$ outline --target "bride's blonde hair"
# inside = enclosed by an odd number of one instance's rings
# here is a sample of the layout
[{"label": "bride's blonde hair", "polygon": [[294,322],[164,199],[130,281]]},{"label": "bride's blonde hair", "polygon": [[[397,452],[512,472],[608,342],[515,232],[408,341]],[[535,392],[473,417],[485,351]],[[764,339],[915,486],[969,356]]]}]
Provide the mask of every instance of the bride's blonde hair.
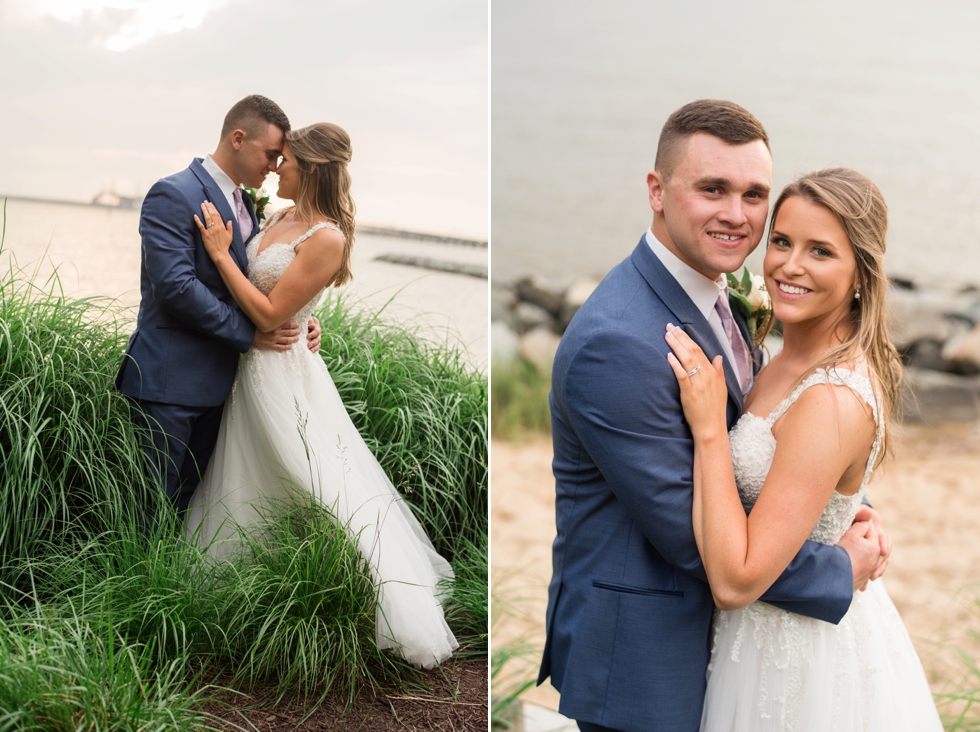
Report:
[{"label": "bride's blonde hair", "polygon": [[881,395],[880,418],[884,426],[882,445],[876,465],[881,462],[890,447],[891,437],[890,418],[898,408],[903,370],[899,355],[888,336],[886,320],[886,300],[889,282],[884,270],[887,224],[887,206],[879,188],[866,176],[847,168],[828,168],[804,175],[784,188],[773,207],[769,227],[770,238],[780,207],[789,198],[796,197],[824,207],[833,213],[845,231],[855,255],[860,296],[853,299],[845,321],[851,324],[850,335],[844,342],[824,354],[814,368],[827,368],[863,354]]},{"label": "bride's blonde hair", "polygon": [[340,268],[330,283],[336,288],[351,280],[350,258],[355,232],[354,216],[356,209],[350,194],[351,181],[347,167],[351,157],[351,147],[349,135],[339,126],[329,123],[318,123],[303,128],[289,131],[285,136],[291,152],[295,156],[299,173],[298,191],[295,206],[295,215],[311,224],[318,218],[328,218],[337,224],[344,236],[344,250]]}]

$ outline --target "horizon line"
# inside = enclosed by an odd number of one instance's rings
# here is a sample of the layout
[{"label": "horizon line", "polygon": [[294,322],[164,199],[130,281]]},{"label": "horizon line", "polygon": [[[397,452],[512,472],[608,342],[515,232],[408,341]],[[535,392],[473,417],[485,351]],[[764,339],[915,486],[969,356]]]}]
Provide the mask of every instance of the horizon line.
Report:
[{"label": "horizon line", "polygon": [[[481,248],[488,248],[488,240],[475,239],[407,230],[390,227],[383,227],[366,224],[355,226],[355,230],[364,234],[414,240],[427,241],[438,243]],[[133,211],[138,210],[136,206],[113,205],[91,201],[82,201],[66,199],[57,199],[32,196],[0,194],[0,199],[7,200],[25,202],[100,208],[112,210],[123,210]],[[129,197],[116,195],[123,199],[142,202],[142,198]]]}]

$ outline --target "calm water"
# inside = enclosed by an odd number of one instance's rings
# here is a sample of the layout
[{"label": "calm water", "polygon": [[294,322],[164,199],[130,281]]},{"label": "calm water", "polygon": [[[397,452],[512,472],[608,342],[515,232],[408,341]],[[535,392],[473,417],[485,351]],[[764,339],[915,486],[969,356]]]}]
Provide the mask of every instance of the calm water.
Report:
[{"label": "calm water", "polygon": [[[644,179],[653,164],[660,127],[673,110],[697,98],[727,98],[744,105],[765,124],[772,142],[777,190],[798,174],[830,165],[846,165],[871,177],[881,188],[890,206],[889,272],[938,285],[980,283],[980,41],[980,5],[967,1],[930,3],[836,0],[813,3],[619,0],[604,4],[575,0],[558,5],[542,0],[496,0],[492,6],[492,267],[494,280],[505,280],[534,271],[561,282],[582,274],[602,274],[630,252],[651,220]],[[755,268],[761,263],[761,246],[748,263]]]},{"label": "calm water", "polygon": [[[64,292],[73,296],[103,296],[117,299],[119,304],[130,308],[133,319],[139,302],[140,238],[138,231],[139,212],[30,202],[10,201],[7,205],[6,232],[0,267],[6,267],[11,259],[37,282],[44,283],[56,271]],[[419,256],[487,267],[488,249],[413,241],[365,234],[357,237],[352,254],[353,281],[341,289],[349,302],[357,302],[374,311],[384,308],[386,318],[420,327],[432,340],[461,348],[468,363],[481,370],[487,363],[488,284],[486,280],[376,261],[377,256],[390,253]]]}]

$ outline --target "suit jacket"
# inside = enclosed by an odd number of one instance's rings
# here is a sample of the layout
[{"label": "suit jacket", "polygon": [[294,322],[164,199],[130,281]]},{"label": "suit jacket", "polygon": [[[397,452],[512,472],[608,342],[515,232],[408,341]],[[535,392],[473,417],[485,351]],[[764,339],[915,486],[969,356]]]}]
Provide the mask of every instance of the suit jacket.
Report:
[{"label": "suit jacket", "polygon": [[[230,391],[237,368],[239,354],[249,350],[256,329],[235,302],[206,251],[193,216],[201,217],[200,203],[211,200],[224,220],[234,221],[234,235],[230,251],[235,262],[244,272],[247,267],[245,248],[237,218],[218,186],[202,166],[201,159],[195,159],[187,169],[156,182],[143,201],[140,222],[141,246],[141,298],[136,329],[130,338],[115,386],[126,395],[145,400],[198,407],[221,405]],[[250,197],[242,196],[253,221],[253,235],[259,229]]]},{"label": "suit jacket", "polygon": [[[557,534],[553,547],[553,570],[547,614],[547,637],[538,683],[549,677],[561,693],[560,712],[571,718],[629,732],[698,730],[703,703],[713,601],[692,531],[693,441],[681,407],[679,388],[666,357],[665,326],[669,322],[682,326],[711,359],[723,352],[707,321],[642,238],[632,255],[611,271],[574,317],[559,346],[554,362],[551,398]],[[791,564],[762,599],[778,607],[835,623],[845,614],[852,596],[852,571],[845,550],[808,541]],[[725,370],[729,388],[728,427],[740,417],[743,405],[735,374],[726,361]]]}]

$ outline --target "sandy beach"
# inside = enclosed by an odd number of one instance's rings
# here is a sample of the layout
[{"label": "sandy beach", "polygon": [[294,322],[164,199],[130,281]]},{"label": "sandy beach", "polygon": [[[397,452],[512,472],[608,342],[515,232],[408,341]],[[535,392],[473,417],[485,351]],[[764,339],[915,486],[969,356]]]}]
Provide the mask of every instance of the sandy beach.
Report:
[{"label": "sandy beach", "polygon": [[[472,367],[485,371],[488,358],[488,280],[461,274],[434,271],[376,260],[385,253],[421,257],[467,265],[488,266],[488,248],[445,244],[366,234],[357,235],[352,257],[353,281],[339,290],[349,299],[375,311],[388,303],[385,316],[395,322],[420,325],[431,341],[461,347]],[[45,282],[56,266],[65,293],[75,296],[100,295],[118,299],[121,305],[135,309],[139,302],[140,239],[138,229],[139,211],[8,201],[4,250],[28,273],[36,272],[35,281]]]},{"label": "sandy beach", "polygon": [[[980,630],[980,612],[973,600],[980,598],[980,436],[980,424],[949,423],[933,425],[903,425],[898,428],[894,455],[876,474],[870,487],[870,499],[881,515],[895,547],[884,581],[916,644],[934,691],[942,691],[962,666],[955,657],[955,647],[967,649],[975,659],[980,658],[980,645],[969,634]],[[547,585],[551,576],[551,543],[554,537],[554,484],[550,464],[552,458],[550,439],[536,434],[515,442],[493,440],[491,458],[491,567],[494,595],[507,603],[506,613],[495,610],[493,644],[495,648],[515,638],[524,637],[539,654],[543,646]],[[523,698],[551,709],[558,709],[559,694],[547,683],[524,693]],[[528,677],[536,676],[538,655],[533,656],[522,671]]]}]

